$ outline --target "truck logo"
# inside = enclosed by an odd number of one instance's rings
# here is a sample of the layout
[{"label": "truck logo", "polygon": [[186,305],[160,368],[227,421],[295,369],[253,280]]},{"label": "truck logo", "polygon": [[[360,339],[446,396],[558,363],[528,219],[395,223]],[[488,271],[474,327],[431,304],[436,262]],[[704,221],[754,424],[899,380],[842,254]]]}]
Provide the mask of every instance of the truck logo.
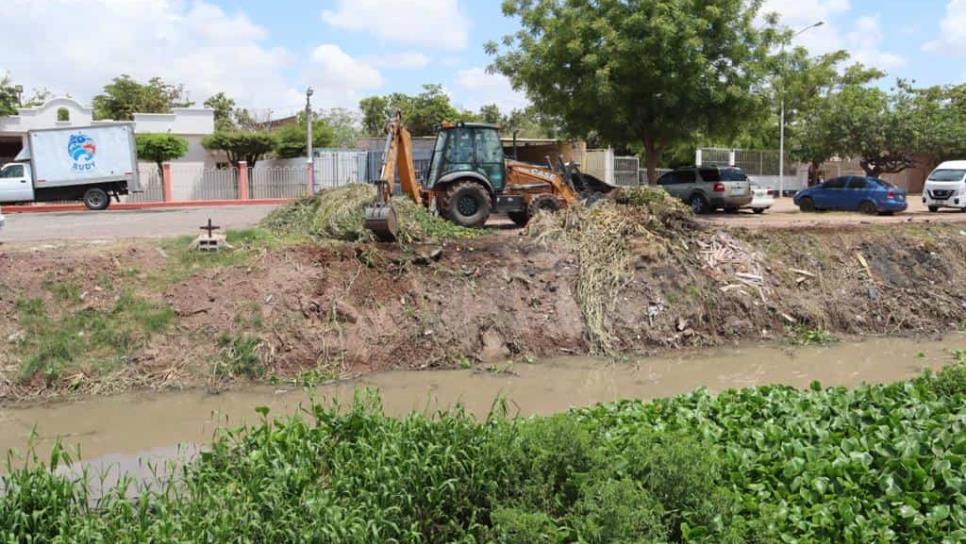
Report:
[{"label": "truck logo", "polygon": [[83,133],[79,133],[70,136],[67,148],[68,153],[73,162],[72,168],[74,171],[81,172],[93,170],[96,166],[94,161],[96,152],[96,145],[94,140],[89,136]]}]

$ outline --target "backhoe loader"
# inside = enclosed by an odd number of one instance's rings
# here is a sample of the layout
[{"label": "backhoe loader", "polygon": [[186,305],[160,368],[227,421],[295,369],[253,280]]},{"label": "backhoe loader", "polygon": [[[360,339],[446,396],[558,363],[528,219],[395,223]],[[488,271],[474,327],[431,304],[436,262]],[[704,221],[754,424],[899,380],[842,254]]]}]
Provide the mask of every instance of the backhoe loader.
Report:
[{"label": "backhoe loader", "polygon": [[592,199],[610,191],[612,187],[592,177],[581,174],[576,165],[565,163],[559,157],[555,166],[548,157],[546,166],[505,159],[498,126],[484,123],[443,123],[437,134],[428,173],[422,185],[418,180],[414,166],[411,135],[402,122],[401,112],[397,112],[389,121],[380,178],[374,181],[378,187],[376,200],[365,211],[365,225],[381,239],[390,241],[395,239],[398,228],[397,214],[391,203],[397,174],[402,194],[454,223],[466,227],[480,228],[485,224],[491,213],[505,213],[518,225],[525,225],[534,214],[541,210],[555,211],[569,206],[581,199]]}]

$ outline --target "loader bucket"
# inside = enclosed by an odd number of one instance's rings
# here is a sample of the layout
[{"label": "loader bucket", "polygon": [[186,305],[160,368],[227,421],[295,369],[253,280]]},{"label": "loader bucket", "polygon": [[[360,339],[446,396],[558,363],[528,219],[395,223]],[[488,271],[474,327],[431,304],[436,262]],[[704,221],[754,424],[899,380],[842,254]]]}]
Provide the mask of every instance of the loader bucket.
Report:
[{"label": "loader bucket", "polygon": [[368,230],[372,231],[379,240],[390,242],[396,240],[398,229],[398,220],[396,212],[390,203],[381,203],[377,202],[369,206],[365,210],[365,226]]}]

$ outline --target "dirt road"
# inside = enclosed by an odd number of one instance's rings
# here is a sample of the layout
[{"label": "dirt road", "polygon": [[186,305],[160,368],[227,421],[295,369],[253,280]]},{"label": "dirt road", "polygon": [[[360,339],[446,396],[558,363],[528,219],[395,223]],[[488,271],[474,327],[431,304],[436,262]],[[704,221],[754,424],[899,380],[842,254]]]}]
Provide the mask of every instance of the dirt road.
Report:
[{"label": "dirt road", "polygon": [[214,224],[226,229],[248,228],[254,226],[277,206],[271,205],[249,205],[245,206],[224,206],[205,208],[159,209],[137,210],[120,210],[97,212],[7,213],[7,225],[0,232],[0,242],[9,243],[72,240],[111,240],[135,238],[156,238],[199,233],[199,227],[211,218]]},{"label": "dirt road", "polygon": [[749,210],[743,210],[736,214],[728,214],[720,212],[705,216],[700,216],[700,220],[715,225],[737,226],[749,228],[785,228],[835,226],[906,223],[954,223],[966,225],[966,213],[951,210],[931,213],[925,208],[917,195],[910,195],[909,200],[909,210],[890,216],[872,216],[854,212],[801,213],[789,197],[777,200],[773,207],[761,215],[755,215]]}]

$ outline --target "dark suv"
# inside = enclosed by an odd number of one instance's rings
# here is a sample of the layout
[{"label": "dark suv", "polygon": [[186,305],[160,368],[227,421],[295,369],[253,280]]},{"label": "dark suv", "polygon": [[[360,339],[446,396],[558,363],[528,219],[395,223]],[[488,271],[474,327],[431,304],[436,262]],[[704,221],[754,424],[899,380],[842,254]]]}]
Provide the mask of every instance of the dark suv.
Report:
[{"label": "dark suv", "polygon": [[747,206],[753,200],[753,195],[748,177],[739,167],[693,166],[679,168],[665,174],[659,178],[657,183],[673,196],[679,198],[689,205],[696,214],[708,213],[718,209],[734,211],[743,206]]}]

